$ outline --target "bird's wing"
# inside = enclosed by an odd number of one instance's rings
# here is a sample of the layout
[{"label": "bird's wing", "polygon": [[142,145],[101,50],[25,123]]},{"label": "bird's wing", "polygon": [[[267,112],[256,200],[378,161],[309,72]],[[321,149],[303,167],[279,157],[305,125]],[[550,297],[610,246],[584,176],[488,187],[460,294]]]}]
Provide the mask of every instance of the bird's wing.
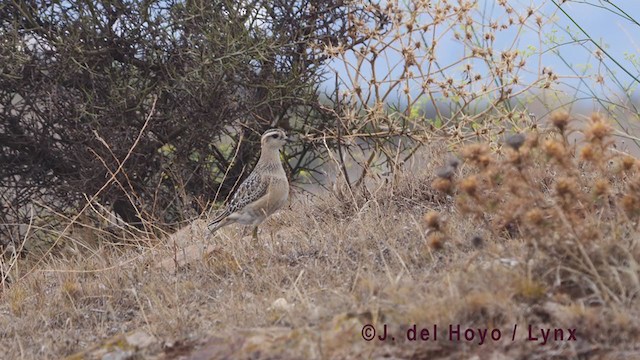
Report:
[{"label": "bird's wing", "polygon": [[232,213],[242,209],[249,204],[254,202],[267,194],[269,182],[268,178],[262,177],[260,173],[254,172],[241,184],[228,205],[229,212]]},{"label": "bird's wing", "polygon": [[232,198],[223,211],[219,214],[211,221],[210,226],[215,226],[220,222],[233,213],[244,208],[244,207],[266,195],[268,188],[268,180],[263,177],[258,173],[254,172],[246,179],[240,185]]}]

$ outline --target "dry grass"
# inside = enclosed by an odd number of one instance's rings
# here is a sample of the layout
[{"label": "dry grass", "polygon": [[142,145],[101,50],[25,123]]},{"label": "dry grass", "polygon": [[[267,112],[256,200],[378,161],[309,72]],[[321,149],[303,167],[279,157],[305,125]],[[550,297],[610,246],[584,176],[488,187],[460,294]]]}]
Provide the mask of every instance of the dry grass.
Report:
[{"label": "dry grass", "polygon": [[[4,287],[0,304],[0,344],[8,358],[58,358],[85,351],[77,357],[98,358],[105,354],[165,358],[223,358],[231,354],[261,358],[358,358],[362,357],[453,358],[504,356],[508,358],[631,358],[640,355],[640,250],[637,236],[640,172],[637,160],[610,150],[608,122],[595,114],[585,131],[588,142],[576,150],[565,141],[572,127],[529,134],[525,140],[509,139],[505,147],[495,149],[482,145],[470,145],[460,151],[463,161],[452,174],[441,169],[453,164],[436,151],[442,147],[433,143],[426,165],[365,189],[334,186],[336,192],[312,199],[299,193],[289,207],[264,224],[258,244],[232,228],[206,240],[201,219],[169,238],[138,238],[136,244],[95,242],[95,232],[74,232],[62,247],[76,244],[74,251],[56,250],[33,268],[35,253],[13,262],[11,284]],[[476,336],[472,341],[449,341],[449,324],[475,329],[501,330],[499,342]],[[384,323],[396,340],[364,342],[361,333],[364,324],[374,324],[380,332]],[[413,324],[430,329],[437,324],[438,341],[407,341],[406,332]],[[541,345],[540,329],[563,328],[564,340]],[[567,328],[576,329],[576,341],[567,341]],[[530,324],[539,341],[527,341]],[[511,339],[514,325],[518,325],[516,340]],[[444,180],[450,184],[437,190]]]},{"label": "dry grass", "polygon": [[[579,127],[568,113],[555,112],[546,128],[529,114],[534,100],[550,110],[584,96],[580,91],[566,93],[567,80],[577,78],[612,95],[592,100],[611,105],[608,114],[637,113],[630,100],[601,83],[609,76],[602,61],[585,73],[562,74],[544,65],[543,56],[564,46],[558,40],[542,41],[553,32],[559,7],[549,14],[499,1],[494,15],[468,1],[416,2],[365,6],[375,18],[370,21],[351,16],[346,21],[364,42],[356,48],[322,42],[314,50],[337,60],[335,93],[319,109],[336,123],[303,136],[300,143],[322,151],[324,164],[335,165],[346,179],[350,170],[360,175],[319,195],[295,194],[291,204],[263,225],[260,243],[241,235],[241,229],[229,228],[207,239],[203,219],[196,220],[175,234],[168,234],[140,208],[135,211],[143,221],[143,231],[116,222],[95,199],[109,186],[118,187],[136,205],[139,199],[119,177],[129,178],[124,164],[132,154],[145,152],[135,142],[97,193],[88,195],[79,212],[62,214],[33,199],[28,223],[8,224],[22,239],[7,247],[0,265],[0,349],[5,358],[212,358],[440,358],[613,359],[640,358],[640,249],[638,231],[640,212],[640,166],[638,160],[613,148],[611,122],[597,113]],[[396,339],[364,341],[362,328],[370,323]],[[413,325],[429,330],[438,340],[412,341],[406,337]],[[439,56],[452,36],[462,57],[444,62]],[[450,341],[450,324],[473,333],[472,340]],[[541,40],[534,49],[518,39],[527,30]],[[146,137],[146,126],[154,121],[151,109],[137,138]],[[500,140],[511,129],[529,129],[527,133],[509,135]],[[454,150],[458,157],[445,157],[442,148]],[[387,178],[377,177],[381,168],[393,174]],[[99,143],[112,153],[109,143],[98,137]],[[542,331],[550,330],[553,339],[547,342]],[[500,340],[489,339],[499,330]],[[512,44],[499,50],[494,44]],[[572,329],[577,339],[567,339]],[[348,161],[358,162],[348,170]]]}]

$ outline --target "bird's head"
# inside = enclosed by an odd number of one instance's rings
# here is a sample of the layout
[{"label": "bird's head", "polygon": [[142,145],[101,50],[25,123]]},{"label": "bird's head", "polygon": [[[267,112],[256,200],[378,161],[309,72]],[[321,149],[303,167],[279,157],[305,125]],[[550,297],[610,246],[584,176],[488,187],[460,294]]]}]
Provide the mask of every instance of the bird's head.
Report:
[{"label": "bird's head", "polygon": [[278,150],[284,146],[289,140],[284,130],[277,128],[273,128],[275,129],[270,129],[265,132],[264,133],[261,138],[261,145],[263,149],[269,149]]}]

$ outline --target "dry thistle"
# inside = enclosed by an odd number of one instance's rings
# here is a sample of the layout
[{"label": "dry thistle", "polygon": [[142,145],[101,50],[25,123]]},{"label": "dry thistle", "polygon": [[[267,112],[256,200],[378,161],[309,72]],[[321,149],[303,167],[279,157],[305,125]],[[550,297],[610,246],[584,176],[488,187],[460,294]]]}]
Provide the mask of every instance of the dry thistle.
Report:
[{"label": "dry thistle", "polygon": [[477,144],[472,144],[465,147],[462,152],[463,158],[483,167],[487,167],[491,163],[491,159],[489,153],[489,147],[485,144]]},{"label": "dry thistle", "polygon": [[602,142],[605,138],[611,134],[612,130],[610,126],[606,121],[601,115],[597,113],[593,113],[590,118],[591,122],[587,128],[584,133],[586,137],[589,141]]},{"label": "dry thistle", "polygon": [[548,140],[544,142],[543,147],[547,155],[553,158],[559,162],[564,162],[567,155],[567,151],[562,143],[556,140]]},{"label": "dry thistle", "polygon": [[471,175],[460,182],[460,186],[461,190],[471,196],[475,196],[477,192],[478,184],[478,180],[476,176],[475,175]]},{"label": "dry thistle", "polygon": [[609,182],[605,179],[597,179],[594,185],[594,187],[593,191],[595,196],[598,197],[602,197],[606,196],[609,192]]},{"label": "dry thistle", "polygon": [[441,250],[444,246],[445,240],[446,242],[446,237],[444,234],[440,233],[432,233],[428,238],[430,247],[435,250]]},{"label": "dry thistle", "polygon": [[441,222],[440,216],[438,212],[431,210],[433,211],[430,211],[424,215],[424,220],[428,228],[434,230],[439,231],[441,228],[442,223]]},{"label": "dry thistle", "polygon": [[526,142],[528,147],[532,149],[535,148],[537,148],[539,145],[539,134],[536,132],[532,132],[527,138]]},{"label": "dry thistle", "polygon": [[587,161],[592,162],[596,160],[597,156],[597,152],[594,148],[592,144],[588,143],[584,145],[580,151],[580,157],[585,161]]},{"label": "dry thistle", "polygon": [[636,159],[632,156],[626,155],[624,156],[623,156],[621,161],[622,165],[622,169],[625,171],[627,171],[631,170],[636,163]]},{"label": "dry thistle", "polygon": [[550,119],[551,123],[562,132],[565,131],[570,121],[570,117],[569,113],[563,110],[561,111],[557,111],[551,114]]},{"label": "dry thistle", "polygon": [[538,208],[534,208],[530,210],[525,214],[524,218],[526,222],[533,226],[541,226],[544,220],[544,214],[542,210]]},{"label": "dry thistle", "polygon": [[629,194],[627,194],[622,198],[621,203],[622,201],[622,206],[627,215],[632,218],[637,216],[640,212],[640,199],[636,196]]},{"label": "dry thistle", "polygon": [[558,195],[562,197],[571,197],[575,195],[577,191],[578,185],[575,179],[573,178],[562,177],[557,180],[555,188]]},{"label": "dry thistle", "polygon": [[452,191],[453,187],[451,180],[443,178],[438,177],[431,184],[433,188],[441,192],[449,194]]}]

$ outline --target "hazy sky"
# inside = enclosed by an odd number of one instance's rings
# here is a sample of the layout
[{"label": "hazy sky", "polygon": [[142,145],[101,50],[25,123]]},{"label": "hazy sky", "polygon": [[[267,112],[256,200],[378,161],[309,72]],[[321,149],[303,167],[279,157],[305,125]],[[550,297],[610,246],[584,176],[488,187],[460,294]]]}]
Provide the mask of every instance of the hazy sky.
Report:
[{"label": "hazy sky", "polygon": [[[543,17],[553,19],[554,24],[546,24],[543,38],[552,33],[558,43],[564,44],[557,47],[550,43],[542,44],[540,36],[535,30],[527,29],[518,34],[510,29],[497,34],[495,45],[496,52],[506,49],[515,48],[526,51],[529,46],[538,49],[553,49],[558,52],[548,51],[541,56],[532,56],[526,61],[530,71],[519,74],[525,82],[537,78],[538,64],[553,68],[555,73],[568,76],[560,81],[570,87],[578,87],[580,81],[569,77],[586,70],[589,75],[593,75],[599,70],[606,77],[610,77],[594,55],[595,46],[587,42],[579,44],[572,40],[569,31],[576,39],[583,40],[588,39],[568,17],[549,0],[509,0],[509,4],[518,10],[523,10],[529,7],[539,8]],[[640,21],[640,0],[622,0],[614,2],[619,9],[607,1],[593,0],[584,1],[568,1],[561,5],[564,11],[614,58],[630,72],[632,76],[628,75],[612,61],[606,58],[603,63],[607,65],[621,85],[611,82],[602,87],[595,85],[593,90],[600,93],[623,92],[623,88],[632,87],[638,83],[632,77],[640,78],[638,66],[633,64],[626,58],[633,54],[640,63],[640,26],[633,21]],[[454,41],[452,32],[444,37],[436,54],[438,62],[445,65],[450,64],[463,57],[466,51],[458,42]],[[479,0],[479,4],[475,12],[478,18],[504,19],[504,13],[495,0]],[[341,77],[345,77],[344,65],[338,61],[331,64]],[[394,64],[400,59],[400,55],[391,53],[388,57],[388,63]],[[388,72],[388,64],[376,65],[376,72],[383,73]],[[334,77],[330,77],[324,85],[329,89],[334,87]],[[450,71],[454,77],[460,74],[459,68],[452,67]],[[361,83],[365,82],[370,75],[365,68]],[[393,70],[399,75],[402,66]],[[634,20],[625,19],[624,12]],[[585,91],[583,82],[579,91]],[[589,81],[589,87],[596,83]]]},{"label": "hazy sky", "polygon": [[[578,25],[587,32],[592,39],[603,42],[606,51],[624,65],[629,65],[629,62],[625,60],[625,53],[640,55],[640,25],[612,12],[621,13],[621,9],[634,20],[640,22],[640,0],[599,1],[595,0],[587,1],[568,1],[560,6],[568,13]],[[585,38],[570,19],[562,12],[556,11],[558,26],[568,27],[580,37]],[[575,63],[582,63],[586,60],[584,51],[566,51],[561,54]],[[621,77],[629,81],[633,80],[625,74],[616,66],[609,62],[614,70],[619,72]],[[550,13],[558,8],[549,1],[543,11]],[[637,68],[632,75],[639,77]],[[496,0],[483,0],[483,2],[492,2]],[[615,4],[620,10],[611,5]],[[634,67],[628,66],[629,71]]]}]

